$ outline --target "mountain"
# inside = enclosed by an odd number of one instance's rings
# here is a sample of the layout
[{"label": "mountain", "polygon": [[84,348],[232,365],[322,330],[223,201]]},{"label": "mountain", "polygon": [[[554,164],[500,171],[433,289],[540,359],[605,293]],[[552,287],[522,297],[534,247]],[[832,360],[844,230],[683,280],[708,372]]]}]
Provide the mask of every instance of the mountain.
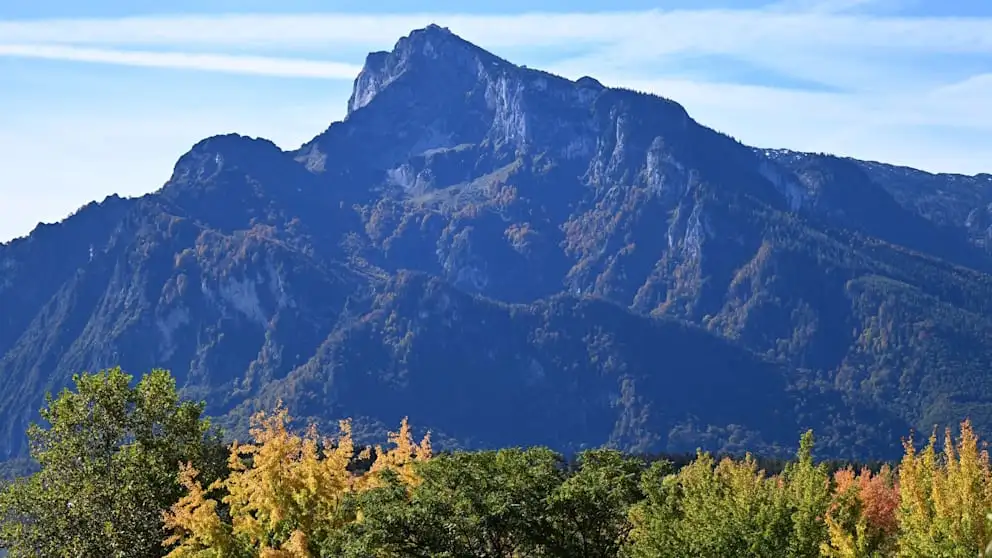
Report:
[{"label": "mountain", "polygon": [[326,423],[351,415],[361,436],[376,435],[404,415],[452,448],[544,443],[566,451],[607,443],[635,451],[752,450],[773,454],[792,450],[801,428],[815,428],[828,455],[880,458],[898,453],[900,435],[971,416],[980,431],[992,432],[992,266],[990,177],[941,175],[825,155],[752,148],[696,122],[673,100],[517,66],[432,25],[399,40],[392,51],[371,53],[355,82],[346,117],[292,152],[264,140],[231,135],[206,138],[180,158],[169,181],[157,192],[135,199],[110,198],[0,247],[0,405],[5,456],[24,454],[23,430],[50,390],[60,389],[77,372],[119,364],[134,373],[158,366],[172,369],[187,396],[206,399],[209,413],[238,435],[252,411],[283,400],[295,414]]}]

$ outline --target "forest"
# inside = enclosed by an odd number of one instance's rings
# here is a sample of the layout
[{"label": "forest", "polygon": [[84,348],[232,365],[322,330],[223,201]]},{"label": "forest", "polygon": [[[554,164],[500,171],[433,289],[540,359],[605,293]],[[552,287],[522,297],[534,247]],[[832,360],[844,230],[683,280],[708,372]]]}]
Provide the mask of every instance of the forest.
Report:
[{"label": "forest", "polygon": [[253,416],[249,439],[232,443],[203,415],[204,404],[181,399],[171,373],[155,369],[138,380],[117,368],[74,377],[74,387],[47,398],[41,421],[28,429],[34,472],[5,482],[0,497],[0,545],[13,557],[73,556],[198,558],[423,557],[540,557],[711,558],[740,556],[778,558],[970,557],[992,555],[992,471],[987,450],[966,418],[958,428],[917,440],[908,432],[901,461],[889,464],[841,464],[815,460],[813,432],[800,433],[799,452],[787,463],[766,462],[750,455],[715,456],[699,451],[692,460],[678,460],[629,455],[604,447],[568,457],[542,447],[471,451],[434,451],[429,434],[416,437],[407,419],[382,445],[364,446],[353,438],[350,422],[342,420],[336,433],[322,434],[315,425],[298,425],[282,405]]}]

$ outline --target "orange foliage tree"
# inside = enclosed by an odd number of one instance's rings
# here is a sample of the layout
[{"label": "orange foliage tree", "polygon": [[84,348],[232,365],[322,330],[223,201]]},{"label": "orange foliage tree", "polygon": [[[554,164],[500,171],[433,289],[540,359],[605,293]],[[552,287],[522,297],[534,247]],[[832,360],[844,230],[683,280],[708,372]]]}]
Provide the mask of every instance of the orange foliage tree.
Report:
[{"label": "orange foliage tree", "polygon": [[821,545],[821,555],[827,558],[870,558],[878,556],[891,556],[896,548],[898,529],[897,511],[900,503],[898,484],[890,467],[884,466],[876,475],[864,467],[858,474],[851,467],[835,472],[833,496],[825,520],[828,529],[829,541]]}]

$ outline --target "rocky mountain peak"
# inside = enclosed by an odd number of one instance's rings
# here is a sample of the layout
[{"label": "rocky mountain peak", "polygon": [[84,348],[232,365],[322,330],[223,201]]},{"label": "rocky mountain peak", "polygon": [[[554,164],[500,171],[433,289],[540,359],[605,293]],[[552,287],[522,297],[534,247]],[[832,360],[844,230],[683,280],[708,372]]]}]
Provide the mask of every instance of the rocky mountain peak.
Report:
[{"label": "rocky mountain peak", "polygon": [[175,165],[171,182],[183,182],[191,180],[203,180],[206,176],[218,174],[222,169],[234,166],[243,167],[257,166],[260,159],[283,156],[281,149],[269,140],[262,138],[253,138],[234,133],[209,137],[198,142],[185,154],[181,156]]},{"label": "rocky mountain peak", "polygon": [[135,374],[159,365],[173,370],[188,397],[207,400],[208,410],[233,433],[253,411],[283,399],[295,414],[329,421],[351,415],[366,432],[404,416],[467,447],[537,443],[563,449],[611,444],[639,452],[708,448],[778,448],[812,425],[829,445],[862,455],[885,452],[906,431],[975,416],[978,429],[992,433],[992,259],[975,249],[992,249],[992,176],[934,175],[904,168],[783,150],[755,149],[697,123],[674,101],[627,89],[607,88],[590,76],[574,81],[507,62],[435,24],[403,36],[389,52],[371,53],[356,82],[346,117],[291,154],[265,140],[230,134],[205,138],[179,160],[169,184],[138,200],[113,199],[85,208],[61,224],[39,227],[29,238],[0,246],[0,434],[0,457],[24,453],[23,429],[50,390],[59,390],[76,372],[120,364]]},{"label": "rocky mountain peak", "polygon": [[598,90],[604,89],[604,86],[596,79],[592,77],[588,76],[583,76],[576,81],[576,86],[584,88]]},{"label": "rocky mountain peak", "polygon": [[457,75],[475,79],[487,69],[506,68],[514,66],[454,34],[447,28],[432,24],[424,28],[416,30],[398,40],[392,51],[371,52],[367,57],[363,68],[355,81],[348,107],[348,115],[367,105],[385,88],[408,73],[417,73],[423,79],[432,80],[443,79],[447,82]]},{"label": "rocky mountain peak", "polygon": [[[589,155],[595,142],[592,111],[595,100],[609,91],[590,78],[577,82],[545,72],[515,65],[465,40],[446,29],[433,24],[401,38],[391,51],[370,53],[355,82],[344,123],[333,125],[299,150],[295,156],[316,173],[341,162],[376,173],[395,168],[422,154],[472,145],[489,145],[501,157],[514,157],[517,152],[538,146]],[[361,153],[353,152],[356,145],[362,145]],[[566,137],[571,143],[559,146]]]}]

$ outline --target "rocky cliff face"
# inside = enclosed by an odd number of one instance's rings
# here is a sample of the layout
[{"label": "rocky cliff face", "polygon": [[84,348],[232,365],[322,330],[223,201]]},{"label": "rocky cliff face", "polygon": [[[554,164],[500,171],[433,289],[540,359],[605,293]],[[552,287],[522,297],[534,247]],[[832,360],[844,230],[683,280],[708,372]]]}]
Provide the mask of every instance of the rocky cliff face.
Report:
[{"label": "rocky cliff face", "polygon": [[542,443],[570,449],[605,443],[646,451],[696,448],[786,450],[804,427],[815,426],[831,450],[880,455],[898,449],[897,439],[912,426],[926,429],[971,415],[980,428],[992,429],[992,386],[984,372],[992,360],[989,313],[992,303],[985,177],[943,176],[827,156],[751,148],[701,125],[671,100],[516,66],[434,25],[403,37],[391,52],[371,53],[354,85],[347,116],[292,153],[263,140],[231,135],[206,138],[180,159],[167,185],[140,200],[111,198],[0,249],[0,405],[9,456],[23,451],[19,434],[41,404],[43,392],[64,386],[73,372],[120,364],[136,373],[154,366],[171,367],[188,395],[207,399],[210,411],[237,433],[251,410],[282,398],[297,412],[322,420],[355,415],[370,433],[408,413],[415,424],[435,429],[451,445]]}]

